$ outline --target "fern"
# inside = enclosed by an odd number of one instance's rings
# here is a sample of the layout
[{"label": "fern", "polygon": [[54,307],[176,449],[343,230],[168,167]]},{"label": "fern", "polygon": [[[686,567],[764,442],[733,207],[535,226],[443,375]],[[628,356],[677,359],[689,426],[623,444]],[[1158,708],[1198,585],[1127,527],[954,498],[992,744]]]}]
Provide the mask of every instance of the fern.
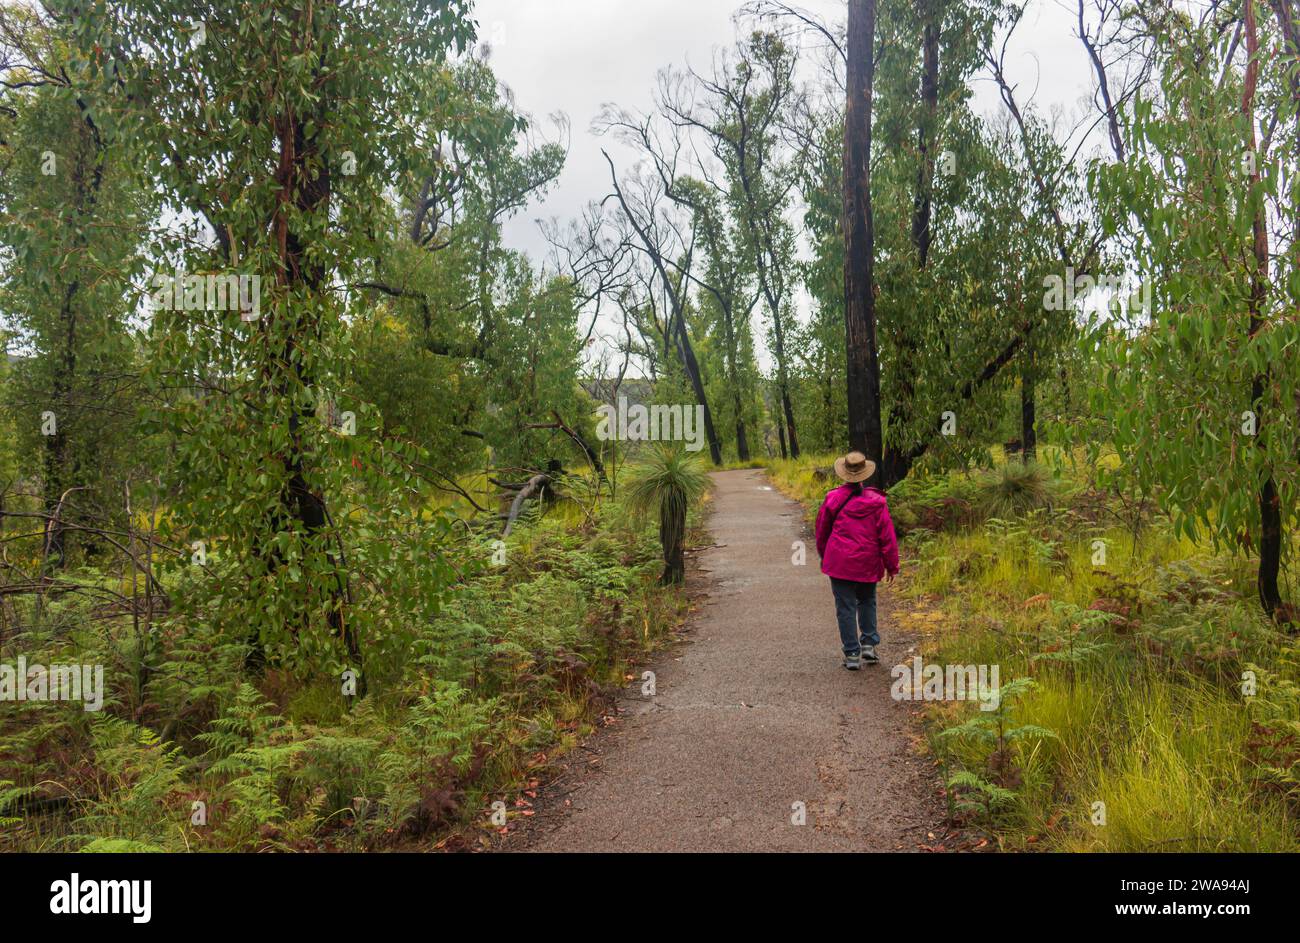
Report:
[{"label": "fern", "polygon": [[92,729],[92,739],[99,780],[98,794],[78,799],[81,813],[74,822],[69,840],[83,847],[96,846],[96,842],[116,840],[175,849],[180,838],[176,826],[183,814],[180,808],[183,766],[178,750],[168,747],[151,731],[115,717],[100,717]]},{"label": "fern", "polygon": [[236,845],[283,844],[301,839],[314,828],[324,797],[313,796],[296,814],[284,798],[291,788],[307,743],[294,739],[295,731],[278,715],[267,712],[268,702],[248,683],[241,686],[233,704],[197,739],[210,747],[202,759],[207,765],[204,778],[215,786],[214,824],[227,840]]},{"label": "fern", "polygon": [[[1253,728],[1249,749],[1257,778],[1264,784],[1285,795],[1294,803],[1300,803],[1300,685],[1279,673],[1250,663],[1246,668],[1255,674],[1258,694],[1247,699]],[[1290,657],[1295,658],[1294,648]]]},{"label": "fern", "polygon": [[[442,818],[454,813],[460,805],[456,795],[460,790],[460,777],[469,772],[476,759],[476,747],[491,729],[491,716],[496,706],[495,702],[474,702],[467,697],[468,692],[457,683],[445,683],[437,686],[432,696],[422,696],[410,710],[395,744],[377,759],[385,790],[380,802],[381,826],[395,830],[411,825],[421,815]],[[431,810],[428,804],[430,798],[439,800]]]},{"label": "fern", "polygon": [[[991,711],[978,711],[960,724],[941,730],[937,735],[939,740],[953,740],[971,743],[983,748],[981,754],[984,767],[999,770],[1006,783],[1019,778],[1012,775],[1015,756],[1009,745],[1028,740],[1057,739],[1057,733],[1042,726],[1030,724],[1010,726],[1010,717],[1013,704],[1035,687],[1033,679],[1021,676],[1000,687],[997,707]],[[972,802],[965,793],[957,799],[956,805],[968,811],[976,810],[988,816],[1011,803],[1017,797],[1014,791],[989,781],[970,770],[958,770],[948,779],[949,787],[965,790],[978,796],[978,801]]]},{"label": "fern", "polygon": [[12,817],[5,814],[13,804],[35,793],[37,787],[18,787],[10,780],[0,780],[0,829],[12,827],[22,824],[22,819],[18,817]]},{"label": "fern", "polygon": [[992,783],[969,771],[964,770],[954,773],[947,781],[947,788],[958,791],[954,804],[958,809],[966,811],[975,811],[988,815],[1012,804],[1016,798],[1016,793]]},{"label": "fern", "polygon": [[168,851],[164,847],[151,843],[118,838],[96,838],[78,850],[83,853],[104,853],[111,854],[134,853],[158,853]]}]

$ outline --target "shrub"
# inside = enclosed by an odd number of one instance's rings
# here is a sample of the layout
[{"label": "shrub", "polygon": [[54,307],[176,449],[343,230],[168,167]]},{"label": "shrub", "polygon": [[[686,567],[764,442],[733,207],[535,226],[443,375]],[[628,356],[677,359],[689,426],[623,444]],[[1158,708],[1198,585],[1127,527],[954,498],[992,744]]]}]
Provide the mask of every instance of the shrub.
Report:
[{"label": "shrub", "polygon": [[1051,495],[1048,475],[1036,463],[1009,462],[979,476],[977,506],[985,518],[1006,518],[1022,516],[1033,510],[1049,506]]}]

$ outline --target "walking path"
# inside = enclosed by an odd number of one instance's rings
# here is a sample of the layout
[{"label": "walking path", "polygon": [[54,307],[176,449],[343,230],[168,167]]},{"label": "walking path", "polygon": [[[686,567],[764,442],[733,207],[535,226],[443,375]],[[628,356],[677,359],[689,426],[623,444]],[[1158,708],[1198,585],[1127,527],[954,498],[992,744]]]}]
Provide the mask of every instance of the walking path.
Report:
[{"label": "walking path", "polygon": [[[690,643],[656,666],[656,696],[642,696],[640,674],[620,699],[622,722],[592,738],[541,796],[537,817],[504,847],[548,851],[749,851],[915,850],[937,837],[943,812],[934,767],[916,754],[908,704],[890,698],[890,667],[911,657],[912,640],[895,633],[890,616],[890,592],[882,587],[880,604],[881,664],[855,673],[842,670],[832,597],[798,505],[775,490],[759,470],[715,472],[715,506],[709,522],[716,546],[703,552],[691,580],[709,580],[707,600],[690,625]],[[806,565],[792,564],[796,540],[806,541]],[[806,825],[796,825],[798,802],[806,812]]]}]

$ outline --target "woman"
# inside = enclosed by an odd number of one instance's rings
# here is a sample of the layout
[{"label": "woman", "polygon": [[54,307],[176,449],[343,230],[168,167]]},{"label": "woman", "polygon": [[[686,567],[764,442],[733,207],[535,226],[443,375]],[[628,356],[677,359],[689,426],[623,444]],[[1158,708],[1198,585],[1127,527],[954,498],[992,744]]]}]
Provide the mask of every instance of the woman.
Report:
[{"label": "woman", "polygon": [[876,585],[883,577],[892,582],[899,569],[897,540],[884,493],[873,487],[864,487],[862,483],[874,474],[877,465],[855,450],[835,461],[835,474],[846,483],[828,493],[818,513],[815,528],[817,550],[822,559],[821,569],[831,580],[844,656],[844,668],[859,671],[864,659],[869,664],[879,663],[875,648],[880,644],[876,612]]}]

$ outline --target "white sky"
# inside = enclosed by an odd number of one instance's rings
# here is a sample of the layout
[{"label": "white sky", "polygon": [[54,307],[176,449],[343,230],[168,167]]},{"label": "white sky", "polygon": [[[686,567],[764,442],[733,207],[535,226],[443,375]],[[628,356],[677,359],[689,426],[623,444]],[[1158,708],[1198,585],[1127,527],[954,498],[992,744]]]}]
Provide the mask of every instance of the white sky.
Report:
[{"label": "white sky", "polygon": [[[531,206],[506,225],[507,244],[540,259],[548,252],[535,220],[556,217],[562,224],[577,216],[586,202],[608,193],[608,170],[599,152],[602,145],[609,147],[621,173],[631,161],[631,154],[589,132],[591,122],[606,101],[634,109],[649,109],[655,73],[665,65],[708,67],[715,49],[730,43],[734,35],[732,16],[743,0],[477,0],[475,16],[480,25],[480,36],[492,45],[491,63],[500,78],[515,91],[518,108],[533,118],[535,131],[550,141],[560,137],[549,116],[561,112],[570,119],[569,154],[561,179],[542,203]],[[1084,49],[1074,34],[1074,20],[1067,0],[1035,0],[1018,30],[1008,58],[1008,76],[1016,83],[1022,108],[1032,94],[1038,107],[1060,106],[1070,116],[1080,111],[1080,99],[1091,94],[1092,78]],[[797,4],[836,23],[847,17],[845,0],[803,0]],[[991,114],[1003,108],[992,81],[976,82],[977,111]]]}]

